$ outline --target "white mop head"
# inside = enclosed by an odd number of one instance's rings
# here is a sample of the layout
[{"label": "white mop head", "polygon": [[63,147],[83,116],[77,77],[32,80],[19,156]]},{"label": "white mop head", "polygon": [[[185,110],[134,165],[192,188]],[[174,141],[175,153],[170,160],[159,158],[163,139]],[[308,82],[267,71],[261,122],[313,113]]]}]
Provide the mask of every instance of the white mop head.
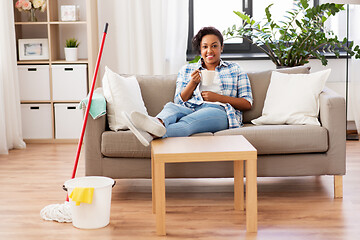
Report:
[{"label": "white mop head", "polygon": [[60,223],[67,222],[72,222],[72,218],[70,210],[70,203],[67,201],[65,201],[64,204],[52,204],[45,207],[40,211],[40,215],[44,220],[62,222]]}]

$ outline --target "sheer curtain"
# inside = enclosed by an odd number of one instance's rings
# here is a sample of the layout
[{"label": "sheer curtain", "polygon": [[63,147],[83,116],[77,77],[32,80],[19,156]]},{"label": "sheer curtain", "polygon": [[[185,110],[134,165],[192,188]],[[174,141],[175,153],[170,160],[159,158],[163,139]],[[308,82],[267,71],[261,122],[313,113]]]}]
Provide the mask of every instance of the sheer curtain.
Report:
[{"label": "sheer curtain", "polygon": [[0,1],[0,80],[0,154],[7,154],[9,149],[16,148],[25,148],[25,144],[22,139],[19,90],[16,62],[16,53],[15,36],[14,21],[12,1]]},{"label": "sheer curtain", "polygon": [[101,76],[105,65],[119,73],[140,74],[170,74],[177,73],[181,66],[186,63],[186,54],[188,27],[188,1],[183,0],[98,0],[99,24],[99,32],[101,37],[105,22],[109,22],[109,28],[105,45],[100,71]]}]

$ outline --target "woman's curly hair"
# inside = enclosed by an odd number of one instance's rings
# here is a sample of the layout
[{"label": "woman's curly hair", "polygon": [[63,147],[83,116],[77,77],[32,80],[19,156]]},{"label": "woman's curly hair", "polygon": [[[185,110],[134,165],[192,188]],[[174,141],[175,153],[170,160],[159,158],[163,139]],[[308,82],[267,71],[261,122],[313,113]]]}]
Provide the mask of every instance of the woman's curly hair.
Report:
[{"label": "woman's curly hair", "polygon": [[201,28],[197,34],[193,37],[192,41],[193,51],[197,53],[201,53],[200,46],[202,39],[205,35],[216,35],[218,38],[220,42],[221,46],[223,46],[223,37],[220,31],[215,28],[210,26],[211,27],[205,27]]}]

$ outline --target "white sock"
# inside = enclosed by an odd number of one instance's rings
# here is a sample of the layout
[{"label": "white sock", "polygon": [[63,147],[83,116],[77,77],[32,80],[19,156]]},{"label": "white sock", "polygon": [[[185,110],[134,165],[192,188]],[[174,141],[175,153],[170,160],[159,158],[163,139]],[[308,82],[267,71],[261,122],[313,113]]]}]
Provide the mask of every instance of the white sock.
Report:
[{"label": "white sock", "polygon": [[130,113],[130,118],[135,127],[139,129],[147,132],[157,137],[161,137],[165,135],[166,131],[166,129],[157,118],[135,111]]},{"label": "white sock", "polygon": [[149,133],[140,130],[135,127],[130,119],[129,115],[125,112],[123,111],[121,114],[127,126],[137,138],[144,146],[149,146],[150,142],[154,139],[153,138]]}]

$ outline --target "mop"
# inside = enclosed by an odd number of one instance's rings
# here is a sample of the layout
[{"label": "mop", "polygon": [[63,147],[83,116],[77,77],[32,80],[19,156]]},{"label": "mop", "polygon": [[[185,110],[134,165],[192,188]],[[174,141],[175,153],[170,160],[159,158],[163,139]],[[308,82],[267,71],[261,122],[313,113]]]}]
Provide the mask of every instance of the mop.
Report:
[{"label": "mop", "polygon": [[[84,135],[91,104],[93,94],[97,75],[104,44],[107,32],[108,23],[106,23],[98,56],[94,74],[90,93],[89,94],[88,103],[86,109],[80,138],[78,144],[76,156],[71,179],[75,178],[79,158],[83,140]],[[69,199],[68,194],[66,200],[63,204],[52,204],[45,207],[40,211],[40,216],[45,220],[61,222],[72,222],[72,218],[71,216]]]}]

